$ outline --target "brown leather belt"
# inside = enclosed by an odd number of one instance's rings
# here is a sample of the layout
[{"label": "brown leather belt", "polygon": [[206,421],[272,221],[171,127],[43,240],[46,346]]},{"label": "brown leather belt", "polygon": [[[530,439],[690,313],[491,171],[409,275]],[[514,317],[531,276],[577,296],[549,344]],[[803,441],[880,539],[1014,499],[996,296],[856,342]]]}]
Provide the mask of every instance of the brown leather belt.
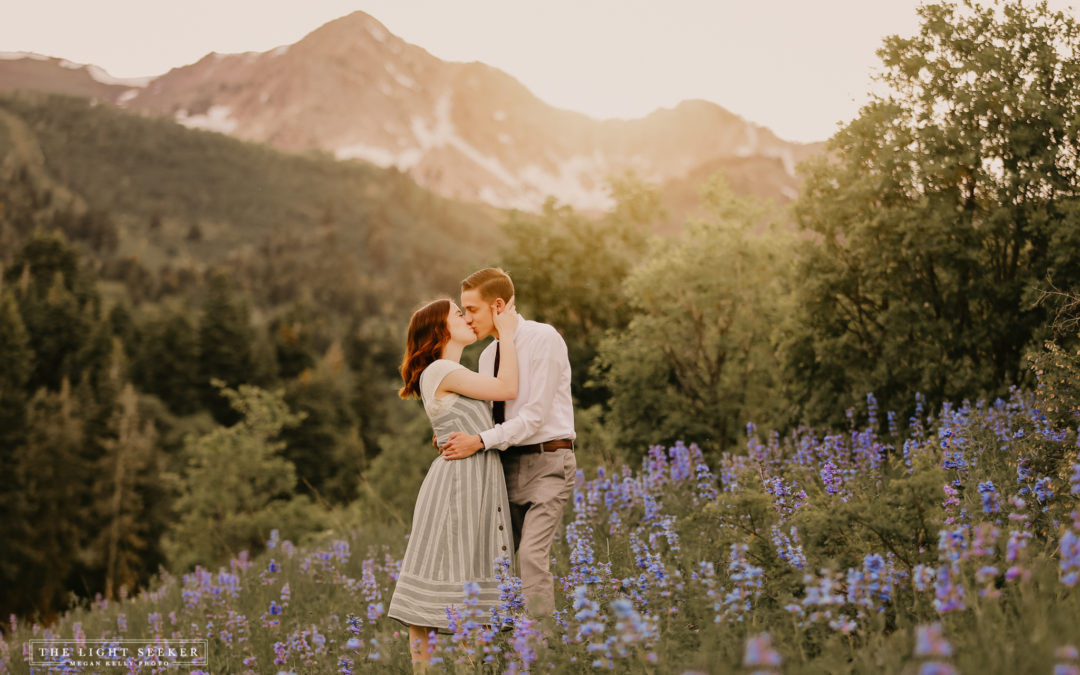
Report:
[{"label": "brown leather belt", "polygon": [[573,441],[566,439],[559,439],[541,443],[522,446],[510,446],[505,452],[512,454],[527,454],[545,452],[553,452],[560,449],[573,449],[574,445]]}]

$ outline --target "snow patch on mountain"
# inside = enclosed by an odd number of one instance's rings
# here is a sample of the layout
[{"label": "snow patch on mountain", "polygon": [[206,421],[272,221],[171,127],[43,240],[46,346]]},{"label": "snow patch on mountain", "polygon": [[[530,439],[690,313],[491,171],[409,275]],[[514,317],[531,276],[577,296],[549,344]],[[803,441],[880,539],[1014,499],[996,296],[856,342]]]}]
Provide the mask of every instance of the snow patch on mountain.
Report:
[{"label": "snow patch on mountain", "polygon": [[786,173],[792,177],[796,177],[796,161],[793,152],[788,148],[778,149],[769,148],[764,151],[765,156],[780,159]]},{"label": "snow patch on mountain", "polygon": [[455,132],[451,116],[451,101],[449,93],[444,93],[437,102],[435,108],[435,119],[433,125],[429,127],[426,121],[418,117],[412,119],[412,131],[422,149],[428,149],[449,146],[454,148],[494,177],[509,186],[519,187],[519,179],[505,168],[498,158],[484,154]]},{"label": "snow patch on mountain", "polygon": [[417,84],[415,80],[402,73],[394,67],[392,63],[386,62],[385,67],[386,71],[391,75],[398,84],[410,89],[415,89]]},{"label": "snow patch on mountain", "polygon": [[745,138],[744,142],[735,149],[734,154],[738,157],[748,157],[757,153],[759,148],[758,130],[753,124],[745,124],[744,127]]},{"label": "snow patch on mountain", "polygon": [[573,156],[561,162],[555,173],[549,172],[534,164],[527,165],[521,172],[522,180],[530,186],[533,197],[531,210],[539,210],[548,195],[557,195],[560,201],[580,210],[609,210],[614,206],[614,202],[606,187],[605,177],[608,173],[607,161],[598,153],[590,157],[581,155]]},{"label": "snow patch on mountain", "polygon": [[372,38],[381,43],[385,42],[388,36],[387,32],[381,28],[378,24],[370,23],[367,27]]},{"label": "snow patch on mountain", "polygon": [[231,117],[232,111],[229,106],[217,105],[212,107],[203,115],[188,115],[186,110],[179,111],[176,115],[176,121],[186,127],[228,134],[234,133],[238,124],[237,120]]},{"label": "snow patch on mountain", "polygon": [[423,156],[423,151],[413,148],[398,152],[380,147],[362,143],[356,143],[339,148],[333,153],[338,160],[355,159],[360,159],[384,168],[395,167],[402,171],[406,171],[419,163]]},{"label": "snow patch on mountain", "polygon": [[155,77],[151,76],[136,78],[117,78],[112,76],[103,69],[93,65],[84,66],[92,78],[99,82],[110,85],[118,85],[139,88],[145,88]]}]

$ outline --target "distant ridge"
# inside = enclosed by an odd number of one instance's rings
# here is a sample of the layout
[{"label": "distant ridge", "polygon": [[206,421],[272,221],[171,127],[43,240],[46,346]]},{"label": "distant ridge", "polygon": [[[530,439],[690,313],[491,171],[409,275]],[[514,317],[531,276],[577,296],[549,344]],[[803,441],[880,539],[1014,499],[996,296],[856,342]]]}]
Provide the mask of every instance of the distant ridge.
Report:
[{"label": "distant ridge", "polygon": [[[482,63],[446,62],[390,33],[380,22],[363,12],[355,12],[316,29],[296,43],[260,53],[210,54],[190,65],[174,69],[147,82],[118,82],[92,66],[70,67],[60,60],[34,56],[0,61],[0,90],[30,88],[96,97],[136,111],[171,118],[186,126],[216,131],[293,152],[324,151],[340,159],[357,159],[406,172],[422,185],[444,196],[536,212],[549,196],[584,211],[599,211],[611,207],[606,180],[630,171],[661,186],[697,180],[710,165],[727,174],[737,189],[785,203],[798,192],[797,163],[822,150],[822,144],[791,143],[715,104],[694,99],[635,120],[600,120],[547,105],[510,75]],[[750,165],[754,169],[745,176],[738,173]]]}]

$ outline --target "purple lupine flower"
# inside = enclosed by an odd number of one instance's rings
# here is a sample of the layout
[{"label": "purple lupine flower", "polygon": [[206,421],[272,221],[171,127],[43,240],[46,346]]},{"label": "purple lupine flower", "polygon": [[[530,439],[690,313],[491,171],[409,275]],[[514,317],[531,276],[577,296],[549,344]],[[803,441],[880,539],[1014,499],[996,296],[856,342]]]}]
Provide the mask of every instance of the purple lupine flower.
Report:
[{"label": "purple lupine flower", "polygon": [[964,609],[964,587],[956,583],[953,577],[952,570],[949,565],[943,565],[937,568],[934,607],[941,614],[951,611]]},{"label": "purple lupine flower", "polygon": [[727,592],[723,601],[725,615],[734,616],[736,621],[742,621],[744,614],[750,611],[752,606],[751,601],[760,596],[763,584],[762,577],[763,573],[762,569],[751,565],[746,558],[748,545],[734,542],[731,546],[730,561],[728,568],[732,586]]},{"label": "purple lupine flower", "polygon": [[907,473],[909,474],[913,473],[912,451],[918,447],[917,442],[910,438],[905,440],[902,448],[904,463],[907,468]]},{"label": "purple lupine flower", "polygon": [[980,556],[991,557],[995,555],[997,538],[999,534],[998,528],[989,523],[981,523],[973,529],[971,547],[971,556]]},{"label": "purple lupine flower", "polygon": [[367,613],[369,623],[374,623],[386,612],[382,601],[377,603],[369,603]]},{"label": "purple lupine flower", "polygon": [[948,664],[937,662],[927,662],[920,665],[918,672],[918,675],[957,675],[958,671],[952,666]]},{"label": "purple lupine flower", "polygon": [[914,652],[915,656],[928,657],[949,657],[952,653],[952,647],[945,638],[941,622],[919,625],[916,629],[916,643]]},{"label": "purple lupine flower", "polygon": [[773,525],[771,529],[771,538],[780,558],[797,569],[803,569],[806,565],[806,559],[801,540],[796,527],[792,526],[789,533],[783,533],[778,525]]},{"label": "purple lupine flower", "polygon": [[1070,587],[1075,586],[1080,579],[1080,537],[1072,530],[1067,530],[1060,540],[1060,556],[1059,567],[1061,574],[1061,582]]},{"label": "purple lupine flower", "polygon": [[1080,653],[1074,645],[1064,645],[1055,649],[1054,656],[1057,662],[1054,667],[1053,675],[1080,675],[1080,668],[1078,668],[1076,662],[1080,657]]},{"label": "purple lupine flower", "polygon": [[820,471],[820,476],[826,492],[831,495],[839,493],[842,486],[843,480],[835,464],[830,460],[825,462]]},{"label": "purple lupine flower", "polygon": [[601,617],[598,604],[593,600],[589,598],[587,585],[577,586],[574,592],[574,598],[573,607],[575,611],[574,617],[580,624],[576,634],[577,642],[588,642],[590,638],[603,632],[605,628],[605,619]]},{"label": "purple lupine flower", "polygon": [[1026,464],[1026,458],[1019,458],[1017,466],[1017,483],[1022,486],[1019,491],[1019,495],[1027,494],[1031,489],[1024,484],[1031,481],[1032,475]]},{"label": "purple lupine flower", "polygon": [[610,605],[616,616],[616,622],[613,635],[615,652],[621,657],[626,658],[630,646],[641,645],[648,649],[659,636],[656,617],[652,616],[639,614],[634,607],[631,601],[624,597],[614,600]]},{"label": "purple lupine flower", "polygon": [[992,481],[988,480],[985,483],[978,483],[977,488],[982,500],[983,511],[987,514],[994,514],[1000,512],[1000,507],[998,494]]},{"label": "purple lupine flower", "polygon": [[1034,492],[1037,500],[1041,502],[1048,502],[1054,495],[1054,494],[1051,484],[1051,479],[1048,477],[1042,477],[1037,480],[1034,488]]},{"label": "purple lupine flower", "polygon": [[936,571],[934,567],[922,564],[918,564],[913,568],[912,575],[912,579],[916,590],[922,592],[927,591],[936,578]]},{"label": "purple lupine flower", "polygon": [[531,672],[532,664],[537,660],[537,655],[533,645],[539,640],[540,636],[535,626],[536,621],[524,615],[514,626],[511,642],[514,652],[509,662],[507,672],[514,674]]},{"label": "purple lupine flower", "polygon": [[781,517],[785,518],[789,517],[806,504],[807,498],[805,491],[801,490],[795,493],[793,483],[789,485],[780,476],[774,476],[763,481],[766,492],[773,497],[774,505]]},{"label": "purple lupine flower", "polygon": [[744,667],[777,667],[781,665],[782,660],[778,651],[773,648],[771,637],[769,633],[762,633],[750,636],[746,640],[743,662]]},{"label": "purple lupine flower", "polygon": [[960,563],[968,559],[970,553],[968,545],[968,526],[960,525],[953,530],[943,529],[939,531],[939,560],[948,561],[954,570],[958,570]]},{"label": "purple lupine flower", "polygon": [[1019,512],[1021,509],[1025,508],[1026,504],[1024,500],[1018,495],[1014,495],[1010,500],[1010,502],[1016,511],[1008,515],[1009,520],[1016,522],[1026,521],[1028,518],[1027,514]]},{"label": "purple lupine flower", "polygon": [[1006,554],[1006,562],[1016,562],[1027,545],[1028,540],[1032,537],[1032,533],[1024,531],[1014,530],[1010,531]]},{"label": "purple lupine flower", "polygon": [[275,654],[274,665],[282,665],[288,660],[289,652],[288,644],[284,642],[279,641],[274,643],[273,648]]}]

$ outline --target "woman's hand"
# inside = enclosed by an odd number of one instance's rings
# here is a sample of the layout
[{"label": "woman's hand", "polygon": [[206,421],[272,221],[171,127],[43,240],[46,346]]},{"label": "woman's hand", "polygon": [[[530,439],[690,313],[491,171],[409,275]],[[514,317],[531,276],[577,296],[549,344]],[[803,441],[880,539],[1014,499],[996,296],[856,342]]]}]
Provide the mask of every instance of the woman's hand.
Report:
[{"label": "woman's hand", "polygon": [[519,315],[516,313],[515,300],[512,296],[504,307],[501,313],[493,310],[493,322],[499,336],[500,340],[513,337],[517,327]]}]

